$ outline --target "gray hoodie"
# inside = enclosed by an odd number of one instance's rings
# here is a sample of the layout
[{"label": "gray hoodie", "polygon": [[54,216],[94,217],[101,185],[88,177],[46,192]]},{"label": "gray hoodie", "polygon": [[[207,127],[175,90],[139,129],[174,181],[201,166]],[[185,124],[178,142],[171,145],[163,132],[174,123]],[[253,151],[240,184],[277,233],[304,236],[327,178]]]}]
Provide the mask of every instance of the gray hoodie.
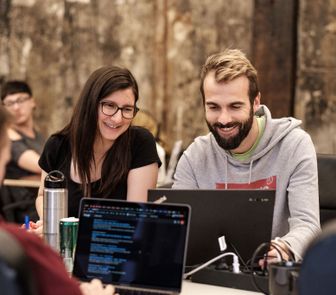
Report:
[{"label": "gray hoodie", "polygon": [[316,154],[313,144],[309,135],[300,128],[301,121],[291,118],[272,119],[270,112],[266,106],[262,105],[255,115],[266,116],[266,123],[264,133],[251,158],[246,161],[237,161],[231,154],[220,147],[211,133],[197,138],[193,142],[182,155],[177,166],[173,185],[173,189],[213,189],[217,188],[230,189],[248,188],[259,189],[276,189],[276,197],[273,222],[272,238],[280,237],[286,241],[301,255],[309,242],[320,231],[318,186]]}]

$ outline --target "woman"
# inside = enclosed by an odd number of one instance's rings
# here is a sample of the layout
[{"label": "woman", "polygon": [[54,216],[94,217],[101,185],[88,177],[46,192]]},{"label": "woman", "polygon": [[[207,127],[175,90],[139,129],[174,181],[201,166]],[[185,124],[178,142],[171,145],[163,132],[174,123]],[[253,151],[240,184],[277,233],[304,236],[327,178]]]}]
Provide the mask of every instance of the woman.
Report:
[{"label": "woman", "polygon": [[132,74],[127,69],[111,66],[100,68],[91,74],[83,89],[76,106],[70,123],[61,131],[51,136],[47,142],[39,162],[42,169],[42,182],[36,202],[37,210],[41,219],[43,212],[43,181],[48,172],[56,169],[62,171],[67,179],[69,200],[68,209],[69,216],[78,216],[80,198],[85,197],[92,197],[126,199],[130,201],[146,201],[148,189],[156,187],[158,168],[161,163],[157,154],[154,137],[145,128],[131,126],[132,120],[138,110],[136,105],[138,98],[138,85]]}]

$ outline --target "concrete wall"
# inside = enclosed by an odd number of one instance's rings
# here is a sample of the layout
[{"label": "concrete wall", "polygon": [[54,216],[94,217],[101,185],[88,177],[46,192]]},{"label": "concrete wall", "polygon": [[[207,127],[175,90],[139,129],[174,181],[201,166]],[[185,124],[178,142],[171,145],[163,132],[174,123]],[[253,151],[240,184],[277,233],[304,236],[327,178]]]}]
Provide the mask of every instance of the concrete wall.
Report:
[{"label": "concrete wall", "polygon": [[305,129],[309,132],[313,139],[315,145],[318,152],[327,153],[336,153],[336,0],[301,0],[300,5],[298,31],[298,64],[295,103],[295,115],[303,120]]},{"label": "concrete wall", "polygon": [[[218,0],[0,0],[0,79],[4,80],[13,78],[26,79],[32,86],[38,105],[36,117],[43,131],[48,134],[64,126],[71,116],[72,108],[88,75],[101,65],[110,64],[122,65],[129,68],[137,78],[140,88],[139,107],[150,111],[161,125],[162,136],[169,150],[174,140],[183,139],[185,147],[194,137],[207,131],[203,118],[202,103],[199,92],[199,75],[200,67],[207,55],[228,47],[239,47],[250,56],[256,46],[253,41],[253,26],[255,2],[251,0],[222,1]],[[335,76],[336,26],[335,22],[336,0],[299,0],[297,48],[297,77],[295,93],[294,114],[304,121],[306,130],[312,135],[319,152],[336,152],[335,136],[336,126],[335,109],[336,91]]]}]

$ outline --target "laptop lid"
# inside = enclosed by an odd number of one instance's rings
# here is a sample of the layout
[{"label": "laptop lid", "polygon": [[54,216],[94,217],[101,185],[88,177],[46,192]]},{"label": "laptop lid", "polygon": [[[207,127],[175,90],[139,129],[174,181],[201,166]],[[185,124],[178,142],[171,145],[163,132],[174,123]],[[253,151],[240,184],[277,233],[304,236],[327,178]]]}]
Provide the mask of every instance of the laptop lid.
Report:
[{"label": "laptop lid", "polygon": [[190,215],[190,207],[186,205],[177,205],[128,202],[124,201],[105,199],[83,198],[80,205],[80,214],[77,243],[74,262],[73,275],[82,281],[88,281],[94,278],[99,278],[105,284],[113,284],[117,286],[127,286],[136,288],[158,290],[165,292],[177,293],[181,291],[187,244]]},{"label": "laptop lid", "polygon": [[186,266],[192,266],[203,263],[219,255],[220,253],[218,238],[224,234],[228,251],[232,251],[240,255],[244,262],[247,263],[256,249],[261,243],[271,241],[273,215],[275,196],[275,190],[203,190],[199,189],[195,190],[155,189],[149,191],[148,195],[149,201],[154,201],[164,196],[168,199],[166,202],[173,203],[185,203],[191,206],[193,214],[191,219]]}]

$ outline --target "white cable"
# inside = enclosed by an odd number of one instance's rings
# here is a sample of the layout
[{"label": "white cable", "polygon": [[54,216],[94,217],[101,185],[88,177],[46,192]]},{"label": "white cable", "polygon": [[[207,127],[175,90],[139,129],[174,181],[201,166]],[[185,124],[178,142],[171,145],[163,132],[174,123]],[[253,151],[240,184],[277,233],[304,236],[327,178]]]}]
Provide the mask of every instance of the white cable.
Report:
[{"label": "white cable", "polygon": [[292,247],[291,246],[288,242],[279,237],[276,237],[273,242],[280,247],[282,247],[282,245],[278,243],[281,242],[294,254],[295,258],[296,261],[301,260],[302,260],[302,256]]},{"label": "white cable", "polygon": [[204,268],[218,260],[226,256],[232,255],[233,257],[233,272],[238,273],[240,272],[239,267],[239,262],[238,258],[236,254],[232,252],[226,252],[228,253],[223,253],[216,257],[210,260],[196,268],[189,272],[184,274],[184,279]]}]

